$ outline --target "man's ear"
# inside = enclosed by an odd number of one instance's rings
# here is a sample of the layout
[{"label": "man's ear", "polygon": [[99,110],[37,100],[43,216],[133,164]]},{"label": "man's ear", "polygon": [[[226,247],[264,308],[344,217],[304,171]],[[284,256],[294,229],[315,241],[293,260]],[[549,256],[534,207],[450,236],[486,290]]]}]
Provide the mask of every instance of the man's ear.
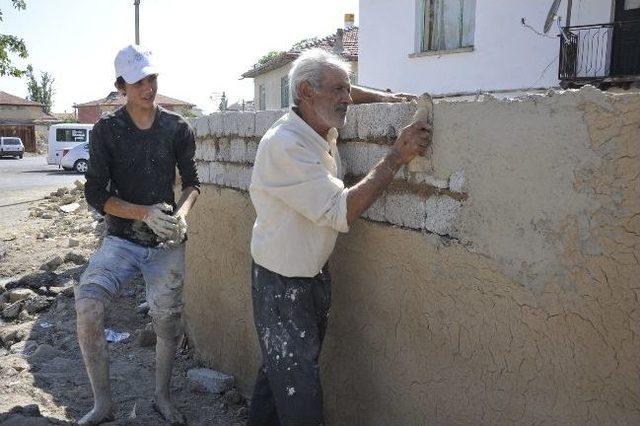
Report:
[{"label": "man's ear", "polygon": [[304,81],[300,83],[299,88],[299,95],[300,99],[304,99],[307,100],[314,96],[316,92],[314,88],[312,86],[308,81]]}]

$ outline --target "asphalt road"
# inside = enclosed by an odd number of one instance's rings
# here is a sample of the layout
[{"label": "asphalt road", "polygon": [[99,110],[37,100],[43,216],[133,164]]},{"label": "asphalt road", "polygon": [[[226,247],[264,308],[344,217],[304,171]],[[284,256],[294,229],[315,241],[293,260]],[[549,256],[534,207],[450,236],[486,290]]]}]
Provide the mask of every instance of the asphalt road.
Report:
[{"label": "asphalt road", "polygon": [[55,166],[46,165],[46,156],[26,156],[22,159],[0,158],[0,222],[7,222],[8,216],[15,218],[26,216],[28,203],[32,201],[41,200],[44,196],[60,187],[65,186],[71,187],[76,180],[84,181],[84,175],[60,170]]}]

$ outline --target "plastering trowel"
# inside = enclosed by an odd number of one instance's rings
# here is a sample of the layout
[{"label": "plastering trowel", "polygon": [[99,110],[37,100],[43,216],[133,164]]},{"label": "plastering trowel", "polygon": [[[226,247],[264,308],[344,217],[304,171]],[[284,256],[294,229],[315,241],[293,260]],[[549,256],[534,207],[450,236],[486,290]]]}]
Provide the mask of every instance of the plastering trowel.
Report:
[{"label": "plastering trowel", "polygon": [[[418,177],[416,174],[420,173],[425,174],[433,172],[432,151],[433,140],[428,146],[426,155],[424,157],[420,156],[415,157],[407,166],[407,171],[411,180]],[[426,120],[433,130],[433,100],[430,94],[424,93],[415,101],[417,108],[413,118],[412,123],[421,120]]]}]

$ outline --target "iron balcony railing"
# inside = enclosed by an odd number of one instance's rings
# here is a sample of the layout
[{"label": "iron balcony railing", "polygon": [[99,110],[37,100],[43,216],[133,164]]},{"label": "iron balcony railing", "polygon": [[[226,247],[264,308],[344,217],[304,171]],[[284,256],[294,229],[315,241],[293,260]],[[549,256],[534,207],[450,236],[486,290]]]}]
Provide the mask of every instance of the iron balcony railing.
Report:
[{"label": "iron balcony railing", "polygon": [[633,42],[640,30],[640,20],[630,22],[617,22],[601,24],[565,27],[560,35],[559,79],[564,81],[599,80],[640,75],[640,42]]}]

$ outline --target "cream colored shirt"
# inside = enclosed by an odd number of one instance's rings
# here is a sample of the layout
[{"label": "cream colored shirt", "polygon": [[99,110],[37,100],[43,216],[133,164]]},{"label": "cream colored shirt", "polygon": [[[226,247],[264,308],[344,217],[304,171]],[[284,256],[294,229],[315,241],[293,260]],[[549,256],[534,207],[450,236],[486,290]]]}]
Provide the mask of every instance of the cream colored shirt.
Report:
[{"label": "cream colored shirt", "polygon": [[249,192],[257,215],[252,234],[251,247],[252,257],[256,263],[276,273],[289,277],[312,277],[318,274],[328,259],[334,248],[338,232],[348,232],[347,213],[347,191],[342,180],[341,164],[336,144],[338,133],[335,128],[330,130],[326,140],[317,133],[292,110],[291,110],[268,130],[260,142],[255,160]]}]

